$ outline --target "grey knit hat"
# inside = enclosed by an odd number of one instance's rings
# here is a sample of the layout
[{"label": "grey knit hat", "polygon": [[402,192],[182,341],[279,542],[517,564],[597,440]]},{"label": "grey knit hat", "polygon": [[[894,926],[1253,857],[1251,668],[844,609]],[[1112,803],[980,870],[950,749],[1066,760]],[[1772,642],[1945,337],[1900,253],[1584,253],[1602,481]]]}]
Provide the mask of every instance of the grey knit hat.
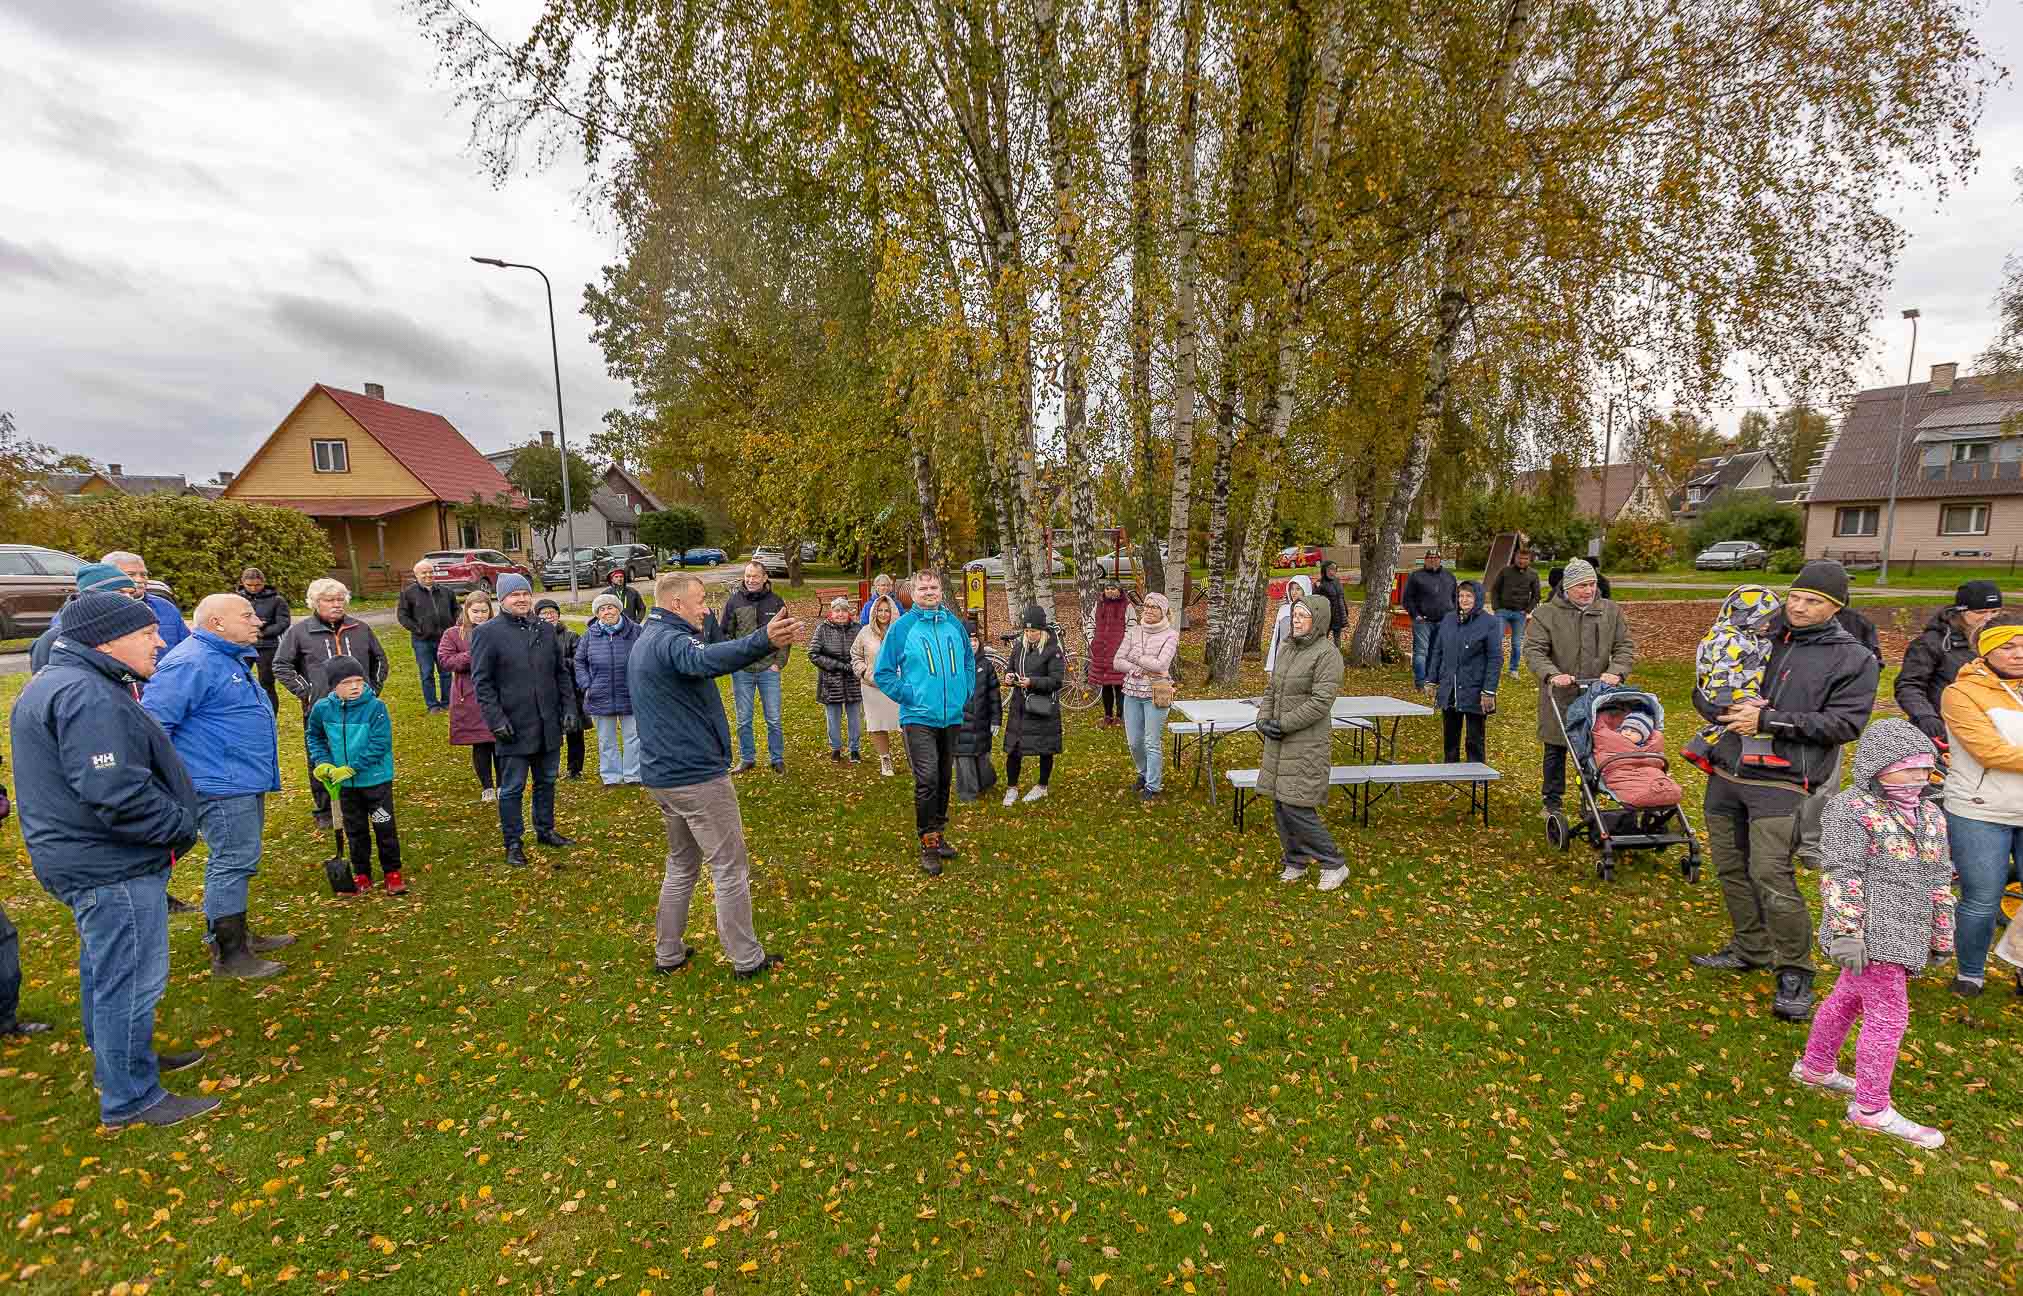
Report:
[{"label": "grey knit hat", "polygon": [[591,608],[593,616],[599,615],[604,608],[609,607],[622,611],[623,607],[622,602],[617,596],[609,593],[603,593],[596,596],[592,601]]},{"label": "grey knit hat", "polygon": [[1570,589],[1578,585],[1598,580],[1596,569],[1590,562],[1581,558],[1574,558],[1565,565],[1561,583],[1561,589]]}]

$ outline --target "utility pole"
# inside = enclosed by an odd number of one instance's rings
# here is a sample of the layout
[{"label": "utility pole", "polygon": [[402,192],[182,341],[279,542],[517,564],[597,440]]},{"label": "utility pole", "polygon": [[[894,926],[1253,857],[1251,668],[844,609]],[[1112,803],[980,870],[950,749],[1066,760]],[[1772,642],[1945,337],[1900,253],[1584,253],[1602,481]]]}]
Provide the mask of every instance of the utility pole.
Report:
[{"label": "utility pole", "polygon": [[1881,561],[1876,583],[1880,588],[1889,584],[1889,566],[1901,465],[1903,441],[1907,423],[1911,381],[1914,372],[1919,312],[1915,307],[1903,310],[1903,317],[1912,323],[1911,343],[1900,416],[1890,468],[1890,482],[1882,544]]}]

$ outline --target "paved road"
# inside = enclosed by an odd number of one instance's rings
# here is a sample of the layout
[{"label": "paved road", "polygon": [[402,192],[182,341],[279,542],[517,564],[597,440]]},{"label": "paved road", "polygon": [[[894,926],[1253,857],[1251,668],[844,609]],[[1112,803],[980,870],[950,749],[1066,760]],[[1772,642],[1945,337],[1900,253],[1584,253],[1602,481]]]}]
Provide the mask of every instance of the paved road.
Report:
[{"label": "paved road", "polygon": [[[1647,581],[1628,579],[1611,579],[1611,586],[1627,589],[1698,591],[1725,593],[1746,580],[1775,586],[1781,582],[1788,585],[1790,578],[1760,573],[1738,573],[1735,579],[1727,582],[1677,581]],[[1881,589],[1856,585],[1851,592],[1857,597],[1887,598],[1896,597],[1950,597],[1956,593],[1954,588],[1936,589],[1891,586]]]}]

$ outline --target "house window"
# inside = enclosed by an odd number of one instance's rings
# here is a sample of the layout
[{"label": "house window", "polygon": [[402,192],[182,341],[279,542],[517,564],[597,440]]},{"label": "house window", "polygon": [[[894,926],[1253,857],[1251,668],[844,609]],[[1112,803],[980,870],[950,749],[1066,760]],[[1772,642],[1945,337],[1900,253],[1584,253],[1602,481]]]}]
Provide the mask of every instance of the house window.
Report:
[{"label": "house window", "polygon": [[507,526],[502,529],[501,547],[508,551],[514,551],[521,548],[520,536],[518,528],[513,526]]},{"label": "house window", "polygon": [[1842,507],[1836,510],[1834,535],[1842,537],[1871,537],[1878,534],[1880,509],[1874,506]]},{"label": "house window", "polygon": [[459,542],[461,547],[468,549],[474,549],[480,546],[480,530],[477,523],[468,521],[459,523]]},{"label": "house window", "polygon": [[1960,442],[1952,444],[1952,463],[1977,463],[1988,462],[1992,455],[1991,442]]},{"label": "house window", "polygon": [[1955,536],[1965,535],[1974,536],[1987,534],[1991,505],[1984,503],[1969,503],[1965,504],[1950,504],[1943,507],[1940,514],[1939,531],[1940,535]]},{"label": "house window", "polygon": [[347,443],[341,439],[312,441],[312,450],[314,470],[320,473],[348,473]]}]

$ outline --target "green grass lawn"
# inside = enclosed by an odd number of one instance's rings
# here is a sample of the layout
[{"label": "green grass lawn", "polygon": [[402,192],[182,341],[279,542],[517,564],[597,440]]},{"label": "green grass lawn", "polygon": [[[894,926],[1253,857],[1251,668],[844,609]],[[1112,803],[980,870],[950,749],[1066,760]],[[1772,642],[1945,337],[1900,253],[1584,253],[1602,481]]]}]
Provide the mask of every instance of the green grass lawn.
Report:
[{"label": "green grass lawn", "polygon": [[[286,792],[273,800],[256,924],[300,933],[285,976],[254,984],[211,980],[193,918],[177,918],[158,1042],[209,1047],[209,1061],[173,1082],[224,1096],[219,1114],[171,1131],[101,1131],[78,1029],[73,928],[30,878],[10,825],[0,895],[22,931],[26,1013],[55,1020],[55,1033],[0,1052],[0,1279],[32,1292],[332,1291],[897,1292],[1993,1292],[2017,1289],[2023,1156],[2023,1009],[2000,982],[1971,1006],[1919,981],[1895,1093],[1904,1111],[1947,1128],[1947,1148],[1927,1154],[1846,1127],[1838,1107],[1785,1079],[1803,1032],[1769,1019],[1770,979],[1692,971],[1684,956],[1722,941],[1726,925],[1713,879],[1687,887],[1672,859],[1623,864],[1612,887],[1596,882],[1591,853],[1549,851],[1537,820],[1532,687],[1513,683],[1491,728],[1491,758],[1508,772],[1488,830],[1466,822],[1466,798],[1417,787],[1378,804],[1368,831],[1328,809],[1355,871],[1340,893],[1281,885],[1267,813],[1240,835],[1186,783],[1149,811],[1132,798],[1122,737],[1077,714],[1047,802],[958,807],[950,832],[964,856],[932,883],[914,870],[908,783],[825,760],[809,670],[799,653],[787,671],[789,775],[741,778],[759,932],[788,966],[752,985],[731,979],[701,895],[689,971],[652,976],[650,943],[662,848],[658,818],[638,789],[604,789],[592,778],[563,786],[561,826],[584,841],[563,872],[501,868],[495,820],[404,665],[394,671],[400,821],[413,895],[338,903],[324,892],[292,708],[282,717]],[[1691,733],[1685,666],[1645,674],[1667,702],[1674,746]],[[1436,721],[1404,726],[1406,759],[1437,757]],[[1407,691],[1394,670],[1349,676],[1351,691]],[[201,865],[180,864],[173,891],[195,900]],[[1223,763],[1255,760],[1233,739]]]}]

